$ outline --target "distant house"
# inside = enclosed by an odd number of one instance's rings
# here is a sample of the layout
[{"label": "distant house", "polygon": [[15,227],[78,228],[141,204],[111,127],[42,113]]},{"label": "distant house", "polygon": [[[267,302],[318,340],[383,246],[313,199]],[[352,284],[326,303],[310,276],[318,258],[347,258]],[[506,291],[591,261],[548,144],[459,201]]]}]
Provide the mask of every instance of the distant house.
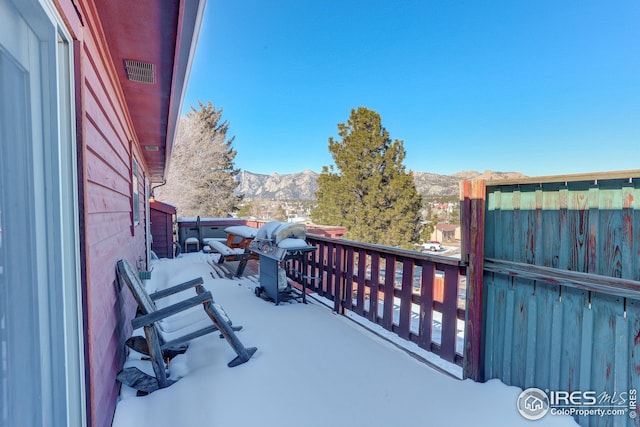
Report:
[{"label": "distant house", "polygon": [[436,240],[442,242],[450,242],[460,240],[461,236],[461,229],[459,224],[444,224],[442,223],[437,225],[432,235],[432,240]]},{"label": "distant house", "polygon": [[334,238],[342,238],[347,231],[345,227],[335,226],[308,225],[307,230],[309,234],[315,234],[327,237]]},{"label": "distant house", "polygon": [[115,376],[125,359],[123,341],[131,332],[130,321],[135,309],[131,296],[116,282],[115,261],[121,257],[145,270],[150,254],[148,189],[164,180],[206,0],[0,0],[0,292],[0,426],[107,426],[111,424],[118,392]]}]

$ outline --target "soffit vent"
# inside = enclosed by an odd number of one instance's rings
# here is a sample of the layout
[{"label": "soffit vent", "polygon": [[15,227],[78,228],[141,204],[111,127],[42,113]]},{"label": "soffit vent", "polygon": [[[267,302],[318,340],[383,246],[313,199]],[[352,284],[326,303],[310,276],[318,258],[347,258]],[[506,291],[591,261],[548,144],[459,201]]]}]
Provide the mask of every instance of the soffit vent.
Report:
[{"label": "soffit vent", "polygon": [[153,63],[148,63],[135,60],[124,60],[127,77],[131,81],[149,84],[155,84],[155,68]]}]

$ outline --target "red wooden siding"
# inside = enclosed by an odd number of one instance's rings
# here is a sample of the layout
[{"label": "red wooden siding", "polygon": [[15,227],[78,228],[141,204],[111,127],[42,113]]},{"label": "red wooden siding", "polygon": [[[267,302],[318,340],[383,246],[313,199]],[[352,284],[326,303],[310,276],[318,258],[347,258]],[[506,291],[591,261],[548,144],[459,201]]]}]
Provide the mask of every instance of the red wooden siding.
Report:
[{"label": "red wooden siding", "polygon": [[[88,408],[90,426],[110,427],[118,393],[118,383],[114,380],[125,358],[123,341],[131,334],[130,323],[123,320],[133,317],[135,306],[126,289],[121,289],[116,281],[115,266],[117,259],[124,258],[135,264],[146,249],[144,201],[147,197],[145,190],[146,166],[135,142],[135,135],[113,67],[102,38],[99,22],[91,5],[81,2],[80,12],[84,20],[85,27],[76,52],[76,85],[78,102],[77,111],[79,130],[78,142],[82,151],[79,168],[83,180],[80,211],[83,224],[82,260],[85,283],[86,348]],[[131,162],[132,154],[138,164],[139,222],[135,227],[132,223]]]}]

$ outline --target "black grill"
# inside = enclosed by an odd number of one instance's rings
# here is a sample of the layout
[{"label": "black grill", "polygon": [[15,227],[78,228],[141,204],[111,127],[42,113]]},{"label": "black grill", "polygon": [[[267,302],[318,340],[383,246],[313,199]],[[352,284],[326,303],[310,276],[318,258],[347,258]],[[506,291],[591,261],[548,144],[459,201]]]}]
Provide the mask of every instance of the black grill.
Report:
[{"label": "black grill", "polygon": [[316,250],[316,246],[310,246],[306,241],[306,226],[302,224],[275,222],[269,222],[259,229],[255,238],[249,246],[249,250],[259,255],[259,274],[260,286],[255,289],[256,295],[272,301],[277,305],[281,302],[299,298],[306,303],[305,279],[302,284],[303,288],[301,292],[290,284],[286,277],[286,263],[295,259],[303,261],[308,254]]}]

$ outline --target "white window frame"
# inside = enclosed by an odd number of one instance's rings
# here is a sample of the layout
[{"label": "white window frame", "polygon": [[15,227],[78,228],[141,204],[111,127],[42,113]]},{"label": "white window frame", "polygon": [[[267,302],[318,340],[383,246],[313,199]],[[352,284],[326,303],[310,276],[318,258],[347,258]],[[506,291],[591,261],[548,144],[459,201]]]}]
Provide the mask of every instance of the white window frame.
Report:
[{"label": "white window frame", "polygon": [[150,183],[148,177],[145,176],[145,217],[146,239],[146,251],[147,269],[148,269],[152,258],[151,255],[152,238],[151,229],[150,204],[149,196],[150,192]]},{"label": "white window frame", "polygon": [[63,283],[77,285],[64,287],[65,309],[65,333],[67,334],[65,354],[65,365],[67,369],[67,403],[68,425],[86,425],[86,410],[83,319],[82,286],[80,270],[79,213],[77,155],[77,148],[75,135],[75,104],[73,96],[75,83],[73,68],[73,47],[71,35],[64,32],[62,22],[58,15],[59,41],[58,47],[59,97],[59,123],[60,141],[68,141],[69,143],[60,145],[60,181],[62,185],[60,204],[62,223],[61,233],[64,237],[62,246]]},{"label": "white window frame", "polygon": [[140,210],[139,177],[139,172],[140,168],[138,162],[132,154],[131,159],[132,197],[131,196],[132,204],[132,222],[134,227],[138,226],[140,222]]}]

